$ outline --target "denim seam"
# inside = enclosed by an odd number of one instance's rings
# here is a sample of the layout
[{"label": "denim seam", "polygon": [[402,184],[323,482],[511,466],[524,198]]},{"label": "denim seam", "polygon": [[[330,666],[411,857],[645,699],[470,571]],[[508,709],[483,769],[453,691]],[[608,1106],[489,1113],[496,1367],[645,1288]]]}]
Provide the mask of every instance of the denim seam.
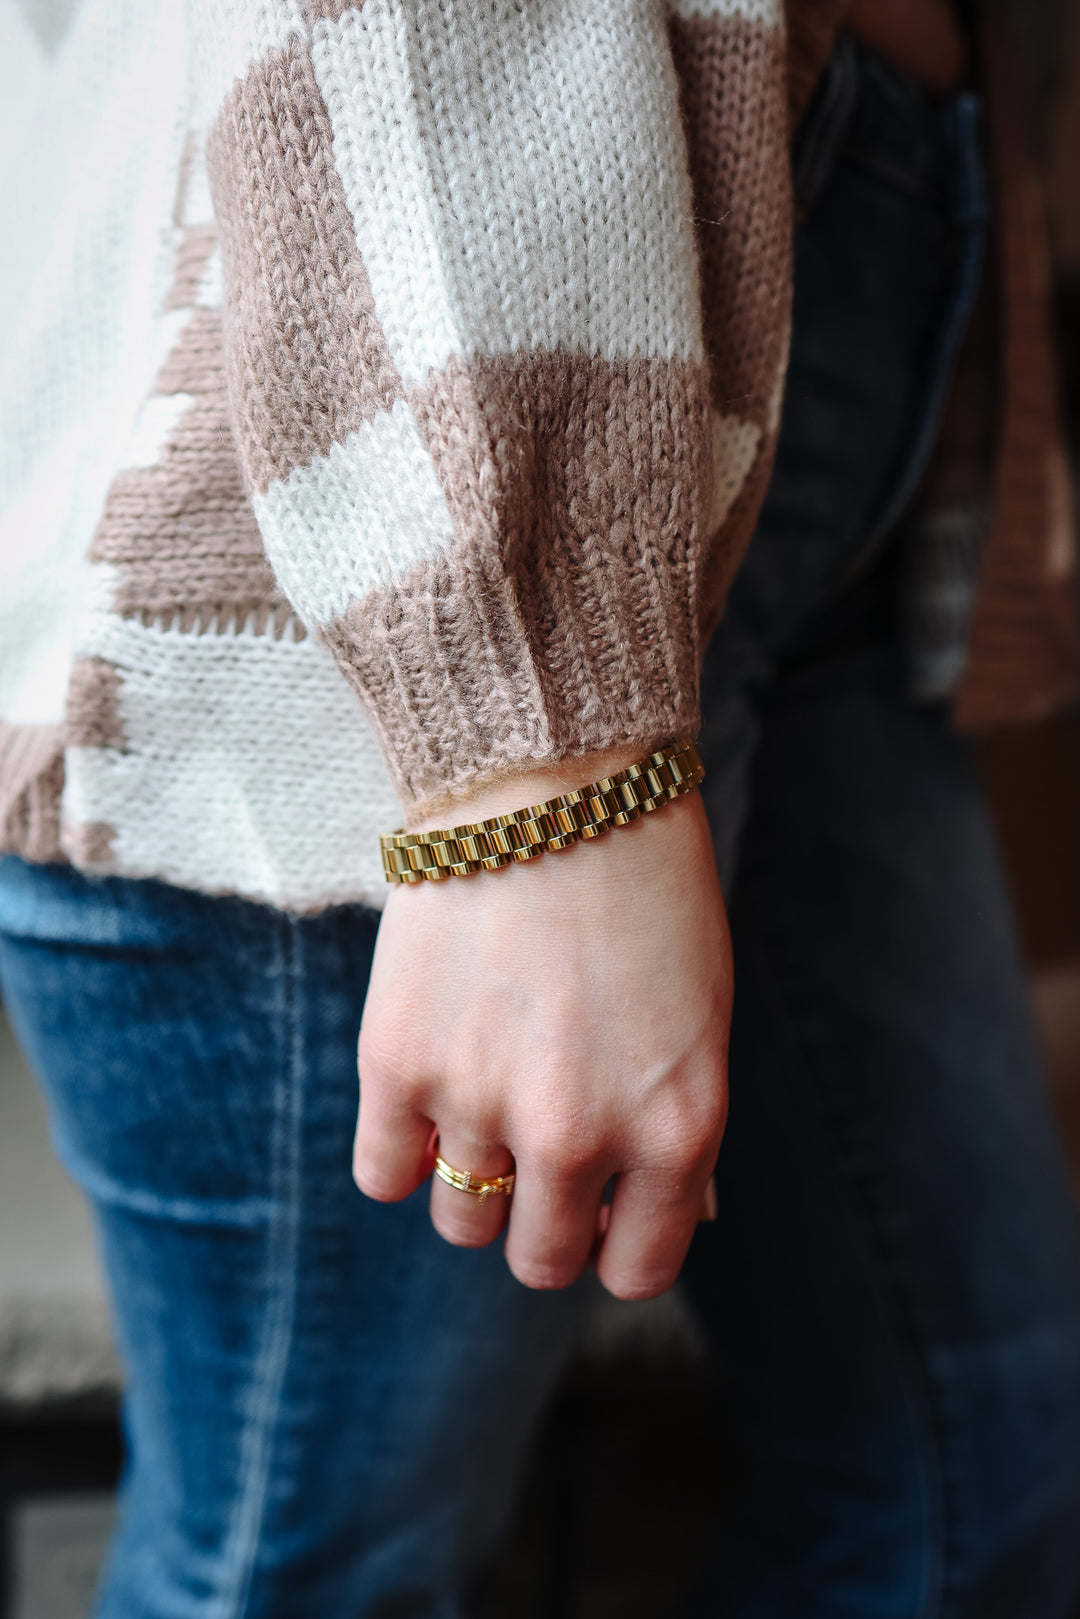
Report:
[{"label": "denim seam", "polygon": [[299,942],[296,924],[283,917],[279,929],[279,977],[281,985],[282,1065],[275,1092],[270,1191],[274,1212],[266,1246],[266,1309],[246,1420],[239,1444],[240,1488],[222,1558],[226,1579],[215,1610],[220,1619],[238,1619],[246,1611],[261,1539],[269,1485],[276,1424],[295,1322],[300,1224],[300,1135],[303,1063],[301,1022],[297,990]]},{"label": "denim seam", "polygon": [[893,484],[870,523],[868,539],[843,572],[841,583],[845,585],[866,571],[894,533],[918,493],[939,436],[958,355],[969,324],[979,288],[985,252],[988,209],[979,151],[979,102],[968,93],[957,97],[943,112],[942,124],[952,153],[952,227],[955,234],[955,262],[936,337],[934,354],[922,393],[923,405],[907,441]]},{"label": "denim seam", "polygon": [[927,1556],[922,1576],[923,1596],[917,1619],[944,1619],[948,1579],[951,1507],[948,1424],[941,1409],[940,1390],[933,1372],[919,1312],[903,1265],[897,1263],[860,1171],[849,1162],[839,1108],[817,1079],[818,1067],[813,1039],[803,1035],[804,1020],[793,1014],[790,994],[774,965],[776,948],[783,959],[784,945],[768,926],[743,922],[740,932],[755,935],[759,970],[770,984],[793,1050],[800,1056],[810,1098],[839,1181],[853,1201],[872,1250],[878,1257],[876,1272],[881,1279],[890,1315],[901,1324],[913,1353],[909,1360],[918,1366],[921,1385],[917,1390],[911,1378],[903,1379],[911,1394],[913,1419],[924,1441],[919,1445],[926,1481]]},{"label": "denim seam", "polygon": [[856,50],[849,36],[841,34],[825,71],[818,93],[797,132],[793,144],[792,187],[799,218],[807,218],[817,205],[833,174],[839,152],[857,108],[859,92],[859,68]]}]

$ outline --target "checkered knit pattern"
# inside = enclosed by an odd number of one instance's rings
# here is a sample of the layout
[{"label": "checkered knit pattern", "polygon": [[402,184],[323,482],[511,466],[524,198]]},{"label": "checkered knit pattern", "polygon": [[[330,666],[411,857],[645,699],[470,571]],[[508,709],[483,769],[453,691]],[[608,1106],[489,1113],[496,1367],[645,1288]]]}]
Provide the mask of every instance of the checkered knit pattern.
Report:
[{"label": "checkered knit pattern", "polygon": [[151,876],[303,908],[382,895],[376,833],[503,773],[621,744],[634,753],[696,730],[701,646],[756,515],[774,446],[786,349],[790,269],[784,24],[777,0],[190,0],[183,137],[157,327],[159,358],[105,488],[83,561],[63,716],[29,736],[7,726],[6,843],[40,857],[61,853],[87,870]]},{"label": "checkered knit pattern", "polygon": [[[333,0],[80,0],[70,35],[51,59],[27,37],[0,114],[0,150],[24,152],[29,128],[68,147],[16,196],[30,251],[8,254],[0,305],[12,323],[0,393],[0,849],[307,910],[345,901],[383,902],[377,833],[521,768],[622,746],[630,757],[697,730],[700,657],[762,502],[779,425],[790,311],[789,107],[804,102],[840,7],[829,0],[776,0]],[[43,97],[44,114],[19,106],[23,87]]]}]

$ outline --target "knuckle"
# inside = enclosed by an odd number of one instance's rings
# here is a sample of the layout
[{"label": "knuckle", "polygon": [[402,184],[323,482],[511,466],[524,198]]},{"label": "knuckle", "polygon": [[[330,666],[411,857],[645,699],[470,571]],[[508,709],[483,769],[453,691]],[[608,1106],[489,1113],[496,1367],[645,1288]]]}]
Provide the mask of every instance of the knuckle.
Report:
[{"label": "knuckle", "polygon": [[570,1286],[576,1280],[582,1269],[581,1265],[554,1260],[547,1261],[533,1257],[514,1258],[508,1255],[507,1262],[512,1273],[521,1284],[529,1289],[543,1291],[561,1290]]},{"label": "knuckle", "polygon": [[679,1156],[678,1163],[684,1179],[698,1180],[707,1177],[715,1167],[720,1145],[718,1138],[710,1137],[703,1140],[684,1142]]},{"label": "knuckle", "polygon": [[651,1157],[658,1168],[684,1177],[710,1171],[716,1161],[722,1137],[722,1120],[717,1118],[715,1111],[680,1109],[667,1117],[654,1133]]},{"label": "knuckle", "polygon": [[592,1176],[601,1166],[608,1156],[603,1143],[594,1133],[564,1122],[545,1119],[537,1123],[527,1136],[528,1146],[519,1156],[526,1157],[534,1172],[549,1184],[561,1184]]}]

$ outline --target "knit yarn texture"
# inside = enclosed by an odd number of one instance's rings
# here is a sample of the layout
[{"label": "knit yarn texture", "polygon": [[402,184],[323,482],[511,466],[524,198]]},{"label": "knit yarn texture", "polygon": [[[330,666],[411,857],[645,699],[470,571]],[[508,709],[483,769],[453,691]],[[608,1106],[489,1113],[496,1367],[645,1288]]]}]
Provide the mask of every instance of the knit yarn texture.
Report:
[{"label": "knit yarn texture", "polygon": [[170,0],[152,7],[83,0],[61,45],[21,47],[69,167],[37,187],[50,208],[6,351],[0,631],[0,846],[35,859],[67,858],[89,872],[153,877],[302,910],[383,896],[377,832],[500,773],[620,744],[638,751],[697,730],[701,651],[760,507],[776,440],[790,316],[790,217],[785,26],[778,0]]}]

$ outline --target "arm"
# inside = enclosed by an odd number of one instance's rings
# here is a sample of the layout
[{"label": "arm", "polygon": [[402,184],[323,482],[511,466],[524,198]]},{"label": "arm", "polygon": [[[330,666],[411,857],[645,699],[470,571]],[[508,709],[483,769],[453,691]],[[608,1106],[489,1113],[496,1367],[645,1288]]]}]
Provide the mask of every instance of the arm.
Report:
[{"label": "arm", "polygon": [[632,755],[696,728],[701,596],[710,516],[711,434],[691,195],[674,68],[660,4],[597,6],[590,0],[532,0],[524,6],[444,0],[370,0],[348,7],[327,1],[328,18],[249,41],[252,63],[225,93],[207,146],[224,263],[227,356],[237,437],[267,555],[287,596],[327,644],[374,721],[395,784],[411,821],[506,774],[621,745]]},{"label": "arm", "polygon": [[[708,104],[714,70],[744,62],[736,88],[752,119],[780,128],[779,32],[764,0],[684,0],[675,19],[658,3],[605,7],[588,0],[533,0],[525,7],[412,0],[329,1],[312,26],[293,25],[284,0],[229,46],[245,63],[217,98],[209,153],[225,268],[228,361],[236,434],[268,556],[287,595],[327,644],[373,718],[410,824],[473,818],[595,777],[598,754],[612,769],[696,727],[702,639],[751,522],[774,434],[783,318],[755,329],[752,355],[701,309],[694,218],[730,219],[733,169]],[[569,1281],[589,1250],[603,1180],[621,1175],[600,1272],[620,1292],[656,1292],[677,1270],[720,1139],[729,982],[725,925],[701,805],[695,796],[592,846],[496,876],[390,896],[364,1020],[358,1180],[373,1195],[403,1196],[431,1166],[425,1145],[434,1121],[448,1153],[513,1152],[520,1170],[508,1255],[520,1275],[538,1284]],[[739,320],[783,306],[785,231],[748,232],[737,213],[720,269]],[[495,1230],[463,1224],[473,1202],[436,1185],[434,1217],[453,1241]],[[692,187],[682,117],[702,156]],[[774,161],[750,131],[755,164]]]}]

